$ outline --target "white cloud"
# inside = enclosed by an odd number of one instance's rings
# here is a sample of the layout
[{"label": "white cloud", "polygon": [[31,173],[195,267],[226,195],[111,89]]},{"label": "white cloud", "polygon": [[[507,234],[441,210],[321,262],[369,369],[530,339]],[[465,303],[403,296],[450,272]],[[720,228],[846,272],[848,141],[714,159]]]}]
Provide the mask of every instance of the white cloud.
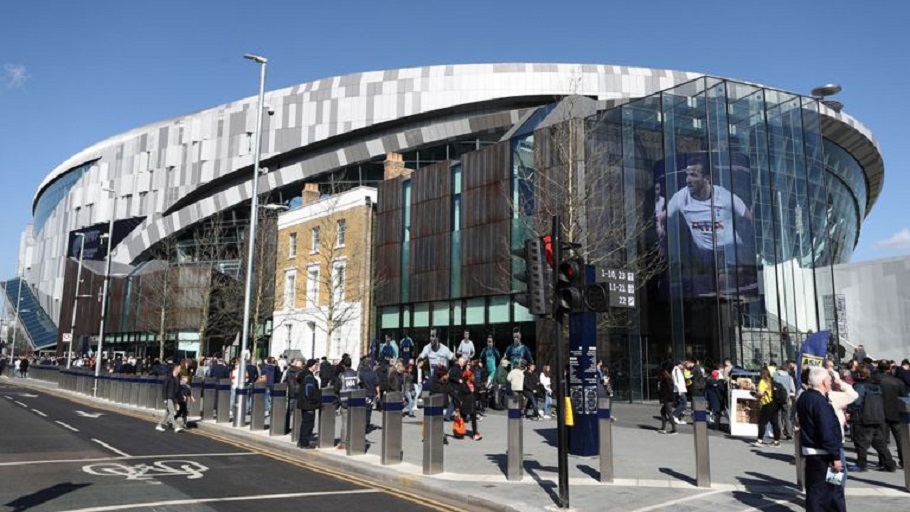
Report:
[{"label": "white cloud", "polygon": [[876,243],[876,247],[888,249],[906,249],[910,248],[910,228],[904,228],[887,238]]},{"label": "white cloud", "polygon": [[7,88],[19,88],[25,85],[28,79],[30,78],[24,65],[20,64],[8,64],[4,64],[4,81]]}]

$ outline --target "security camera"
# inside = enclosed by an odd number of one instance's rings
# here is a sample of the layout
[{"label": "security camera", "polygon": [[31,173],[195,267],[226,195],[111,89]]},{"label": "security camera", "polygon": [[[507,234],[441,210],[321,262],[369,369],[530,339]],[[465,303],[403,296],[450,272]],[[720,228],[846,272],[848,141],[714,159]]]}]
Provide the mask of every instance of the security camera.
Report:
[{"label": "security camera", "polygon": [[274,107],[273,107],[270,105],[266,105],[267,112],[269,116],[270,116],[274,115],[275,111]]}]

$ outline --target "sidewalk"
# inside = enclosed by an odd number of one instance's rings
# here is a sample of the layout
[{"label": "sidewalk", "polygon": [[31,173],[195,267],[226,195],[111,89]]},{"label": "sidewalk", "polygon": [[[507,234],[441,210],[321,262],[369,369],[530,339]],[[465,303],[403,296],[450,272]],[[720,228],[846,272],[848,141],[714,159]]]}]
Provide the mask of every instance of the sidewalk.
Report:
[{"label": "sidewalk", "polygon": [[[677,436],[658,435],[657,405],[615,403],[612,410],[618,418],[613,427],[615,483],[602,485],[598,480],[599,459],[569,456],[570,498],[573,509],[583,511],[603,510],[606,505],[627,510],[716,510],[718,506],[750,509],[774,507],[778,510],[802,510],[802,497],[795,484],[792,442],[783,442],[780,448],[752,448],[750,439],[733,438],[712,431],[710,441],[712,488],[703,489],[695,487],[694,435],[691,425],[681,425]],[[332,467],[389,485],[402,487],[470,507],[499,510],[538,511],[553,506],[557,491],[556,420],[528,421],[524,423],[524,476],[521,482],[506,481],[506,414],[493,411],[477,426],[484,439],[480,441],[450,439],[445,449],[445,473],[429,477],[422,474],[421,416],[403,419],[403,463],[396,466],[380,466],[381,429],[368,434],[368,454],[349,458],[339,449],[301,451],[292,445],[289,436],[269,437],[267,431],[257,432],[208,421],[198,422],[198,429],[205,432],[277,450],[313,464]],[[864,510],[904,510],[909,494],[903,491],[904,477],[900,470],[894,474],[872,471],[851,475],[847,489],[848,503],[862,504]],[[9,382],[95,402],[98,407],[116,410],[128,410],[157,420],[159,412],[89,398],[56,388],[56,384],[36,380],[4,379]],[[373,423],[381,426],[382,412],[373,411]],[[446,432],[451,433],[451,423],[445,423]]]}]

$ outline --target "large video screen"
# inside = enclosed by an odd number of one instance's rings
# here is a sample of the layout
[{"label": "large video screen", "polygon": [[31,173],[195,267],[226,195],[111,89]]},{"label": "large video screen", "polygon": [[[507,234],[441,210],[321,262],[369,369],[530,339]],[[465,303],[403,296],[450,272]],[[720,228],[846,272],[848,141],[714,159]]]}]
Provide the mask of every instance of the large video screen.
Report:
[{"label": "large video screen", "polygon": [[[654,224],[662,258],[668,263],[667,268],[681,286],[683,295],[687,297],[736,296],[755,295],[758,289],[754,240],[752,197],[752,174],[749,158],[741,153],[678,153],[670,166],[667,159],[659,161],[653,166],[654,186]],[[669,289],[669,276],[665,276],[661,288],[666,293]]]}]

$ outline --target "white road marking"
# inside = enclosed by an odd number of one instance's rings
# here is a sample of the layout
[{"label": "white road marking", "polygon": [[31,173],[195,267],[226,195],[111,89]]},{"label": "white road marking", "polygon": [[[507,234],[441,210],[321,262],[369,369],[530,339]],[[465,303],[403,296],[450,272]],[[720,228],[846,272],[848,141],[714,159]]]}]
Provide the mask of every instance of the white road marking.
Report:
[{"label": "white road marking", "polygon": [[97,476],[107,476],[124,477],[128,480],[150,481],[155,478],[166,476],[182,476],[192,480],[202,478],[209,468],[198,462],[185,460],[163,460],[149,463],[141,463],[134,466],[116,462],[105,462],[86,465],[81,469],[86,473]]},{"label": "white road marking", "polygon": [[12,396],[4,395],[5,398],[9,400],[13,400],[13,397]]},{"label": "white road marking", "polygon": [[642,508],[637,509],[630,512],[648,512],[654,510],[660,510],[671,506],[693,500],[699,500],[711,495],[727,492],[726,490],[718,490],[714,491],[701,493],[686,497],[657,504]]},{"label": "white road marking", "polygon": [[19,396],[27,398],[35,398],[39,396],[40,395],[35,394],[23,393],[19,393]]},{"label": "white road marking", "polygon": [[39,410],[32,408],[31,410],[37,414],[43,417],[47,417],[47,414]]},{"label": "white road marking", "polygon": [[[82,463],[126,460],[149,459],[159,459],[163,458],[174,457],[173,454],[157,455],[147,455],[133,456],[111,457],[80,459],[37,460],[33,461],[0,462],[0,467],[19,466],[43,464]],[[179,456],[184,458],[195,457],[216,457],[245,456],[260,455],[254,452],[227,452],[225,453],[207,453],[185,454],[179,454]]]},{"label": "white road marking", "polygon": [[95,442],[113,452],[124,457],[128,457],[130,455],[104,442],[94,438],[90,439]]},{"label": "white road marking", "polygon": [[279,499],[324,496],[377,493],[382,492],[373,488],[347,491],[329,491],[294,493],[250,496],[244,496],[213,498],[188,499],[142,503],[137,503],[76,509],[72,509],[66,512],[108,512],[138,508],[173,507],[184,505],[190,505],[211,503]]},{"label": "white road marking", "polygon": [[25,408],[28,408],[28,405],[22,402],[18,401],[14,401],[16,404],[21,406]]},{"label": "white road marking", "polygon": [[78,415],[84,417],[93,418],[97,418],[103,415],[103,413],[89,413],[79,410],[75,411],[74,412]]},{"label": "white road marking", "polygon": [[79,430],[61,421],[58,420],[54,422],[66,428],[74,432],[79,432]]}]

